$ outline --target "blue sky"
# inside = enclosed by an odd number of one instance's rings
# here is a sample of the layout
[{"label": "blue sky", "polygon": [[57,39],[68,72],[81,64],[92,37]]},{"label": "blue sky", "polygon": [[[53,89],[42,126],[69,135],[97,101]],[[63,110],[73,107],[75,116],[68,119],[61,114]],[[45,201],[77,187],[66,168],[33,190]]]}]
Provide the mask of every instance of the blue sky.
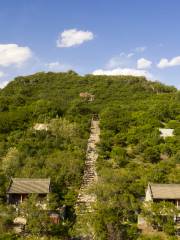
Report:
[{"label": "blue sky", "polygon": [[170,85],[174,85],[180,89],[180,1],[176,0],[89,0],[0,0],[0,87],[4,86],[8,81],[19,75],[25,75],[39,71],[65,71],[71,68],[81,74],[91,73],[98,74],[127,74],[144,75],[153,80],[158,80]]}]

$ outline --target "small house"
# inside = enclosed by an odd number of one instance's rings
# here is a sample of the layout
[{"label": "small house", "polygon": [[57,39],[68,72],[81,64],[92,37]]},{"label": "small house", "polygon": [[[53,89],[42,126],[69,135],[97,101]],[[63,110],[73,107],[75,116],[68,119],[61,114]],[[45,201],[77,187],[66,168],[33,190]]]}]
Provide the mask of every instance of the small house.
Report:
[{"label": "small house", "polygon": [[[172,203],[178,208],[176,209],[180,209],[180,184],[163,184],[149,183],[147,188],[145,194],[144,204],[146,205],[146,203],[151,202],[157,203],[163,201],[167,201]],[[146,218],[140,214],[138,216],[138,228],[142,230],[144,230],[153,231],[152,225],[151,227],[146,220]],[[180,222],[180,218],[179,214],[176,216],[174,216],[174,220],[177,224],[178,223]]]},{"label": "small house", "polygon": [[39,202],[43,201],[43,200],[47,199],[47,197],[50,192],[50,180],[49,178],[45,179],[24,178],[12,178],[10,182],[9,189],[8,187],[7,194],[7,201],[9,204],[13,204],[17,205],[22,202],[31,194],[37,194]]},{"label": "small house", "polygon": [[174,203],[177,207],[178,208],[180,208],[180,184],[155,184],[149,183],[146,192],[145,201],[151,201],[155,202],[166,201]]}]

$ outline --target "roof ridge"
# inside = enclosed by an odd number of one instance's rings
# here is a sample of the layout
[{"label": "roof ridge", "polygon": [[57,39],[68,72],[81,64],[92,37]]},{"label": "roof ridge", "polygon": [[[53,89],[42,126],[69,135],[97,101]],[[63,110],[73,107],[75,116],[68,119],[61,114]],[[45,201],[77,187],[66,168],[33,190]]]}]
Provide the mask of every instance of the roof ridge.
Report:
[{"label": "roof ridge", "polygon": [[33,180],[36,181],[34,180],[39,181],[43,181],[44,180],[48,181],[51,179],[49,178],[10,178],[13,180],[20,180],[24,181],[22,180],[33,181]]},{"label": "roof ridge", "polygon": [[180,199],[180,184],[178,183],[165,183],[161,184],[157,183],[158,184],[149,183],[148,188],[149,186],[149,190],[152,194],[152,197],[155,199]]},{"label": "roof ridge", "polygon": [[49,193],[50,191],[50,187],[51,181],[50,183],[50,178],[42,179],[38,179],[20,178],[12,178],[11,181],[10,185],[8,189],[7,193]]},{"label": "roof ridge", "polygon": [[175,185],[173,186],[177,185],[180,185],[180,183],[150,183],[151,187],[153,185],[162,185],[160,186],[173,185],[171,186]]}]

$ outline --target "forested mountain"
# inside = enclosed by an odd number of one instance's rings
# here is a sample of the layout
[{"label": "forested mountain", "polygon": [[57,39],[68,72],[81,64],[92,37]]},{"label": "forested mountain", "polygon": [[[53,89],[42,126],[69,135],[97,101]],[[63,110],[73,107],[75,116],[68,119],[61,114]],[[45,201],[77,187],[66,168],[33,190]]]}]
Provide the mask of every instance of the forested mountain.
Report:
[{"label": "forested mountain", "polygon": [[[93,190],[97,196],[97,201],[94,212],[89,220],[96,234],[98,240],[115,239],[146,239],[137,231],[137,215],[141,210],[142,202],[148,182],[159,183],[180,183],[180,173],[179,169],[180,159],[180,94],[174,87],[166,86],[157,82],[147,81],[144,77],[121,76],[95,76],[91,75],[81,76],[72,71],[65,73],[37,73],[33,75],[24,77],[18,77],[7,85],[4,89],[0,90],[0,198],[1,202],[0,209],[0,239],[16,239],[16,236],[7,234],[9,224],[15,213],[6,204],[6,190],[11,177],[20,177],[51,178],[52,184],[52,193],[50,197],[50,204],[52,209],[65,205],[67,210],[65,221],[55,226],[51,224],[43,225],[43,216],[36,217],[27,227],[27,232],[36,235],[47,235],[51,239],[69,239],[73,234],[73,226],[75,221],[74,206],[82,179],[84,166],[86,146],[89,135],[90,122],[93,114],[98,114],[100,119],[101,139],[99,146],[99,157],[97,162],[98,182]],[[174,137],[163,139],[160,135],[159,128],[174,128]],[[37,123],[46,124],[49,128],[39,131],[33,128]],[[85,97],[80,96],[80,93],[88,93],[94,95],[94,99],[90,101]],[[165,229],[169,235],[173,235],[172,225]]]}]

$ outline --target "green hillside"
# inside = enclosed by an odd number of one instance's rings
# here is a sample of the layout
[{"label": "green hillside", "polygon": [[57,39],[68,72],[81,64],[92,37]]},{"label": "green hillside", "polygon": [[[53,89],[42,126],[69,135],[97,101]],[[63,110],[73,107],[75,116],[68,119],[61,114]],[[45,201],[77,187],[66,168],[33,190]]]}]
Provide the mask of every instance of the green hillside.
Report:
[{"label": "green hillside", "polygon": [[[166,86],[157,82],[151,82],[142,77],[122,76],[112,77],[87,75],[83,77],[72,71],[65,73],[38,73],[25,77],[18,77],[6,87],[0,91],[0,213],[0,231],[2,239],[13,239],[12,235],[8,238],[7,232],[11,231],[8,227],[14,215],[13,210],[6,206],[6,190],[11,177],[26,177],[45,178],[50,177],[52,182],[52,193],[50,197],[50,204],[52,209],[66,205],[67,209],[66,220],[55,227],[47,223],[47,227],[40,224],[44,219],[42,215],[28,226],[28,233],[36,235],[46,235],[53,239],[66,239],[73,234],[73,226],[75,221],[74,206],[82,179],[84,166],[86,146],[89,135],[90,122],[93,114],[98,114],[100,118],[101,140],[99,147],[99,156],[97,166],[99,180],[93,190],[97,195],[96,211],[89,220],[99,240],[114,239],[142,239],[136,227],[137,215],[140,211],[142,206],[142,201],[148,182],[161,183],[180,183],[180,173],[179,169],[180,159],[180,94],[174,87]],[[173,128],[175,136],[164,139],[160,137],[159,128]],[[81,98],[79,94],[85,92],[95,95],[94,101],[89,101],[85,98]],[[48,130],[38,131],[33,128],[38,123],[48,124]],[[171,226],[163,229],[170,235],[174,235],[173,230],[168,230]]]}]

